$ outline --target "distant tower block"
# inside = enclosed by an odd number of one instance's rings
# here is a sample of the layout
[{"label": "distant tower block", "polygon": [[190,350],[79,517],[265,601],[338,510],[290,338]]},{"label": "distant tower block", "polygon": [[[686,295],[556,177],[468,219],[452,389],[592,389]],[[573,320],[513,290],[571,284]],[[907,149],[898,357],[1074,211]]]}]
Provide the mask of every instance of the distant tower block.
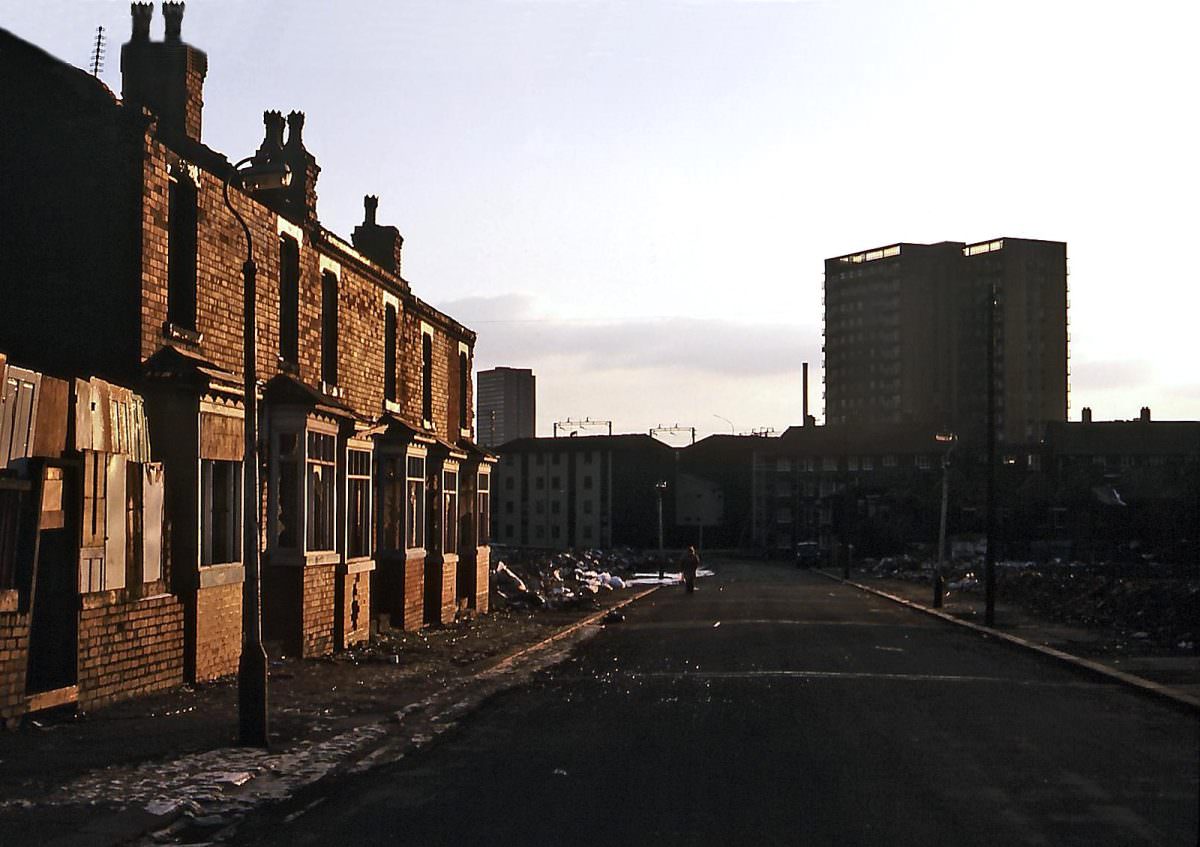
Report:
[{"label": "distant tower block", "polygon": [[495,447],[518,438],[535,437],[536,422],[536,378],[531,369],[498,367],[491,370],[478,372],[477,389],[477,421],[476,432],[479,443],[486,447]]}]

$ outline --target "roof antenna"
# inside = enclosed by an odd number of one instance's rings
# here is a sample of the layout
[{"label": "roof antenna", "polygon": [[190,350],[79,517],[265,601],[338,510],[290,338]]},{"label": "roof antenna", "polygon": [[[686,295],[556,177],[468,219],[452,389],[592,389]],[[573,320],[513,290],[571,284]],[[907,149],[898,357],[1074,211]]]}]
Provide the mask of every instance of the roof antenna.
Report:
[{"label": "roof antenna", "polygon": [[103,67],[105,48],[104,26],[98,26],[91,59],[92,73],[94,77],[98,77],[99,73]]}]

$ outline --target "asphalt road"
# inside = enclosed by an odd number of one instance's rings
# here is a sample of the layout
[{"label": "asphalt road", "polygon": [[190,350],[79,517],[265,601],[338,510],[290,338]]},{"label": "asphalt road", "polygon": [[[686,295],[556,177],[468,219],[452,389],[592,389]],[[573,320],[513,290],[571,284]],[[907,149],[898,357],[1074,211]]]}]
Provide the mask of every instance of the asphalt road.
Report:
[{"label": "asphalt road", "polygon": [[729,564],[692,595],[666,588],[626,609],[627,615],[531,684],[500,696],[417,753],[243,825],[242,843],[459,845],[486,844],[1088,845],[1197,844],[1200,733],[1194,716],[815,575],[778,565]]}]

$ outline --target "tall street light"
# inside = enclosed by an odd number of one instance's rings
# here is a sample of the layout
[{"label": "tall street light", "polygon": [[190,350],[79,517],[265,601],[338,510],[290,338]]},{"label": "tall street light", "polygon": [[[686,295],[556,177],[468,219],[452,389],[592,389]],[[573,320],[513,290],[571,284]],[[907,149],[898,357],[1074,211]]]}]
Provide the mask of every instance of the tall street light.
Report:
[{"label": "tall street light", "polygon": [[945,579],[944,567],[947,524],[948,496],[948,473],[950,461],[950,455],[956,445],[956,437],[954,433],[938,433],[935,437],[936,441],[949,445],[942,457],[942,491],[939,530],[937,567],[934,578],[934,594],[933,603],[935,609],[943,607]]},{"label": "tall street light", "polygon": [[236,174],[242,189],[247,192],[283,188],[290,183],[290,173],[286,164],[271,161],[271,157],[260,153],[242,160],[233,166],[223,184],[223,197],[226,206],[241,226],[246,240],[246,259],[243,265],[244,303],[243,354],[244,386],[243,538],[244,585],[243,590],[243,640],[238,672],[239,736],[243,745],[266,747],[268,743],[267,684],[268,663],[262,640],[261,611],[261,594],[257,430],[256,319],[256,264],[253,257],[251,232],[245,220],[230,201],[229,184]]},{"label": "tall street light", "polygon": [[987,494],[985,577],[985,625],[994,627],[995,619],[996,479],[996,397],[995,374],[995,333],[996,287],[993,281],[989,290],[987,320],[987,356],[986,360],[987,384]]},{"label": "tall street light", "polygon": [[655,487],[657,495],[657,540],[659,563],[659,576],[660,580],[664,578],[664,571],[665,567],[664,552],[663,511],[663,496],[668,487],[668,483],[665,479],[655,482]]}]

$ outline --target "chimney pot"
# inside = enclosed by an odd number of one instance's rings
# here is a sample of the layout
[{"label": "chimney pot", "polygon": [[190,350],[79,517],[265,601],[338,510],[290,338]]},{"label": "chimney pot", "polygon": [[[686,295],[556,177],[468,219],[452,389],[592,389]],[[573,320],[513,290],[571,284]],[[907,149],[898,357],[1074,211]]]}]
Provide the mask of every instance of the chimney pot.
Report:
[{"label": "chimney pot", "polygon": [[305,119],[305,115],[302,111],[290,111],[287,117],[288,136],[287,143],[287,148],[299,148],[303,146],[302,137],[302,132]]},{"label": "chimney pot", "polygon": [[257,153],[261,156],[270,159],[278,155],[282,150],[283,146],[284,120],[282,113],[277,110],[268,110],[263,112],[263,119],[265,131],[263,141]]},{"label": "chimney pot", "polygon": [[378,203],[378,196],[370,195],[364,196],[364,207],[365,211],[364,220],[364,225],[372,226],[376,225],[376,218]]},{"label": "chimney pot", "polygon": [[1142,407],[1140,411],[1140,421],[1145,422],[1151,422],[1151,409],[1148,407]]},{"label": "chimney pot", "polygon": [[181,39],[181,26],[185,2],[164,2],[161,7],[165,21],[165,40],[178,43]]},{"label": "chimney pot", "polygon": [[148,41],[150,26],[153,14],[153,4],[149,2],[131,2],[132,32],[131,40],[138,41]]},{"label": "chimney pot", "polygon": [[1083,407],[1081,413],[1081,419],[1083,423],[1092,423],[1092,411],[1091,407]]}]

